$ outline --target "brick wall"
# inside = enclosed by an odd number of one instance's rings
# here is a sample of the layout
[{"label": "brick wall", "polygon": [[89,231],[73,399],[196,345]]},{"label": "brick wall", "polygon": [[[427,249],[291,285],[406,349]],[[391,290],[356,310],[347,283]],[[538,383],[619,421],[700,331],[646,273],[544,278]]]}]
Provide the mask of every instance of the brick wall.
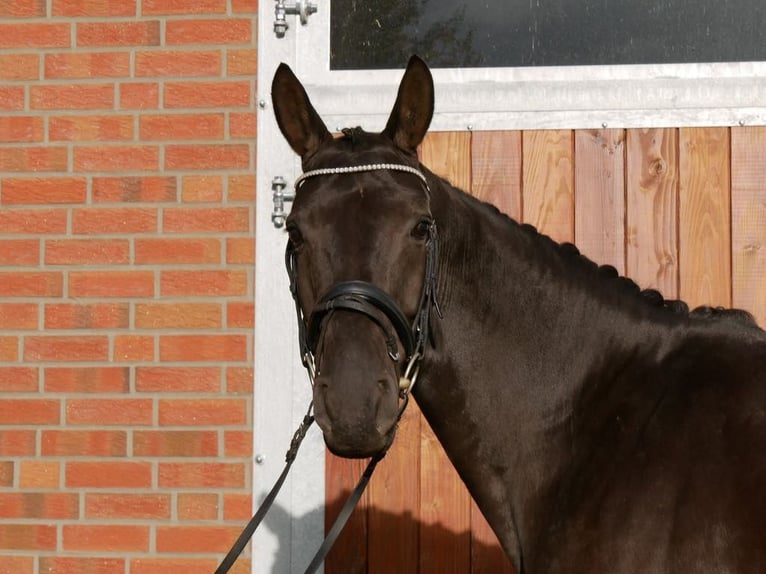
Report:
[{"label": "brick wall", "polygon": [[[0,573],[210,574],[250,514],[253,327],[256,0],[0,0]],[[249,571],[249,560],[241,560],[237,572]]]}]

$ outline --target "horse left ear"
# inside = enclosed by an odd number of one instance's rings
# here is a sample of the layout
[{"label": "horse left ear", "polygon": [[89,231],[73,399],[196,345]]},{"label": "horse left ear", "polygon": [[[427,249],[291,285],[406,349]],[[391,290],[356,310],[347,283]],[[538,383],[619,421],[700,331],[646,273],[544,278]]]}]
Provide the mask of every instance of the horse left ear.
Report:
[{"label": "horse left ear", "polygon": [[432,76],[428,67],[423,60],[416,56],[411,56],[400,85],[397,98],[385,128],[382,133],[388,137],[401,149],[408,152],[414,152],[425,136],[433,115],[434,105],[434,88]]}]

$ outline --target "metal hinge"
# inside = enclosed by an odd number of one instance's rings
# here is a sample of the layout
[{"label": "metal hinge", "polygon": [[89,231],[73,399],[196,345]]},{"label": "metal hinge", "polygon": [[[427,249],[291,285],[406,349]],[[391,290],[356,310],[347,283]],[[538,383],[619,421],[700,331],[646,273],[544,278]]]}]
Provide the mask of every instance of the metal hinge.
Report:
[{"label": "metal hinge", "polygon": [[299,15],[301,24],[306,25],[308,21],[308,17],[317,11],[317,4],[309,0],[296,0],[292,1],[276,0],[275,12],[274,32],[278,38],[283,38],[289,26],[286,20],[286,15]]},{"label": "metal hinge", "polygon": [[281,176],[277,176],[272,179],[273,202],[274,208],[271,217],[273,225],[278,229],[284,226],[287,215],[284,208],[286,202],[292,202],[295,197],[295,193],[291,191],[287,192],[284,191],[287,186],[286,180]]}]

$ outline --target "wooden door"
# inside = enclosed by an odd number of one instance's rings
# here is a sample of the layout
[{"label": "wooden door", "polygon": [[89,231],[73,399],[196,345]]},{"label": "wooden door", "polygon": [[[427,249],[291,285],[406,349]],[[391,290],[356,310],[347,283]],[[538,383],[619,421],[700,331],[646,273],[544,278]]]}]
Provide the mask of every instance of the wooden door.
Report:
[{"label": "wooden door", "polygon": [[[753,313],[761,325],[766,327],[766,161],[766,127],[745,128],[697,128],[444,132],[430,133],[420,149],[423,162],[456,185],[489,202],[516,219],[531,223],[558,241],[574,241],[587,256],[601,264],[609,263],[644,287],[659,288],[667,298],[681,298],[692,306],[704,304],[742,307]],[[410,404],[390,453],[379,466],[361,502],[325,565],[327,574],[369,573],[446,574],[513,572],[493,536],[415,404]],[[327,525],[331,524],[367,462],[349,461],[326,455]]]}]

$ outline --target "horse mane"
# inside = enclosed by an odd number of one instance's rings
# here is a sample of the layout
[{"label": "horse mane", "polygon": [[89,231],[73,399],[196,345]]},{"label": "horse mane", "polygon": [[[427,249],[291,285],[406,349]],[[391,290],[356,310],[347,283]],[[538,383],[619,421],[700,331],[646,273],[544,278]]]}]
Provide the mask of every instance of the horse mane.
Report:
[{"label": "horse mane", "polygon": [[[643,289],[633,280],[626,276],[622,276],[614,266],[607,264],[599,265],[581,253],[578,247],[570,242],[558,243],[548,236],[538,231],[535,226],[528,223],[520,223],[498,209],[495,205],[478,199],[460,190],[466,196],[485,208],[492,215],[503,218],[510,224],[517,226],[527,236],[538,242],[547,243],[551,249],[561,255],[564,260],[581,269],[585,269],[609,281],[613,288],[636,298],[645,305],[653,308],[665,310],[672,315],[708,321],[727,321],[742,326],[761,330],[754,316],[746,310],[705,305],[691,309],[687,303],[679,299],[666,299],[659,290],[652,288]],[[443,178],[439,178],[443,182],[447,182]]]}]

